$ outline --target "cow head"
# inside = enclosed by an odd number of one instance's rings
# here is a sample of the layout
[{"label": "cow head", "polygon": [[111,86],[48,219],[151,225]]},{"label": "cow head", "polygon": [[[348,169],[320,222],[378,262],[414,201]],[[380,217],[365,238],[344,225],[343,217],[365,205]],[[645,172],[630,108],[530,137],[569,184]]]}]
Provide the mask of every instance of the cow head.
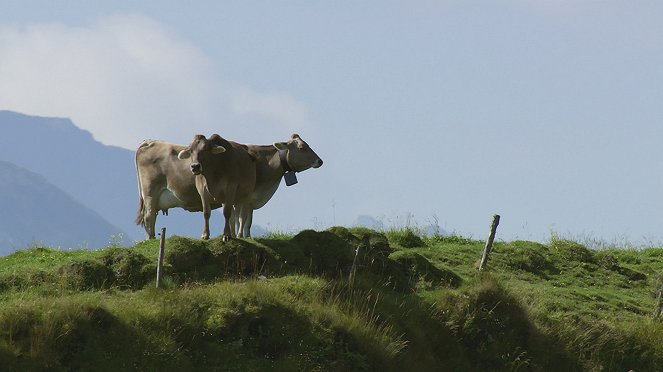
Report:
[{"label": "cow head", "polygon": [[203,135],[198,135],[194,136],[193,142],[185,149],[179,152],[178,158],[182,160],[187,159],[191,159],[190,170],[195,175],[200,175],[203,171],[203,164],[214,155],[223,153],[227,150],[222,146],[216,144],[217,140],[220,139],[220,135],[214,134],[208,139]]},{"label": "cow head", "polygon": [[292,134],[291,139],[286,142],[277,142],[272,145],[280,151],[285,151],[285,158],[289,166],[293,171],[300,172],[310,168],[318,168],[324,164],[322,160],[298,134]]}]

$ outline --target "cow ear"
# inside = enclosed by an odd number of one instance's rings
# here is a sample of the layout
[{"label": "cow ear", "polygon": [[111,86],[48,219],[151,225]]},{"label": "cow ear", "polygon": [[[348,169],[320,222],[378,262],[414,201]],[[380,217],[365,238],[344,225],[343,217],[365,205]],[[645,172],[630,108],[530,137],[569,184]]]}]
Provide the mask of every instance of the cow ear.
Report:
[{"label": "cow ear", "polygon": [[220,154],[226,151],[226,150],[223,146],[217,145],[212,148],[212,153],[215,154]]},{"label": "cow ear", "polygon": [[285,142],[275,142],[273,145],[276,149],[281,150],[287,150],[287,143]]},{"label": "cow ear", "polygon": [[185,149],[185,150],[180,151],[178,154],[178,159],[183,160],[188,159],[191,155],[190,151]]}]

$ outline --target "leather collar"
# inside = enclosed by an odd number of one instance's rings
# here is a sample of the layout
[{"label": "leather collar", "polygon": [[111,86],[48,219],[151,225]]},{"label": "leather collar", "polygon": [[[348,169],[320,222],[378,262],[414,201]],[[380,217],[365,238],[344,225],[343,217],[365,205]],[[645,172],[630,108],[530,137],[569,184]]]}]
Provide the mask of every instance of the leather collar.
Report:
[{"label": "leather collar", "polygon": [[286,150],[278,150],[281,164],[285,171],[286,172],[292,172],[294,171],[290,166],[287,160],[286,154]]}]

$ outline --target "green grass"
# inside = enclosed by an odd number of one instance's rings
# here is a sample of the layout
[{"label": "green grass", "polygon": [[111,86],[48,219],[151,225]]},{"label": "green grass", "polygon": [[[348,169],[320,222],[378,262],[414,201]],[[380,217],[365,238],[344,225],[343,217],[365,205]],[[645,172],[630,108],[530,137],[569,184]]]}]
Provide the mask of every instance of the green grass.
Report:
[{"label": "green grass", "polygon": [[0,258],[0,366],[7,370],[226,370],[249,371],[272,370],[518,370],[567,370],[571,371],[634,370],[656,370],[663,362],[663,324],[652,317],[656,291],[663,280],[663,248],[591,250],[576,241],[554,238],[547,244],[524,241],[496,242],[484,273],[475,271],[484,242],[456,236],[420,236],[411,229],[381,233],[366,229],[337,227],[321,232],[306,230],[294,235],[279,235],[224,243],[218,238],[206,242],[183,237],[169,237],[166,247],[164,289],[153,288],[158,241],[141,242],[130,248],[111,247],[96,251],[35,248]]}]

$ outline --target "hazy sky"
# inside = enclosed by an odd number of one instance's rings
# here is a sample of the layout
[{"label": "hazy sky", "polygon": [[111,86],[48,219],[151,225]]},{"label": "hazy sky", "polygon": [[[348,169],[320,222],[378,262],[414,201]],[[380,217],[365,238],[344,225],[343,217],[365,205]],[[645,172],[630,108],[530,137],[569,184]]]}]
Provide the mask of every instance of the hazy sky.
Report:
[{"label": "hazy sky", "polygon": [[0,108],[29,114],[67,117],[105,143],[133,149],[146,137],[187,144],[195,133],[215,133],[240,142],[265,144],[286,139],[297,131],[325,161],[324,167],[299,174],[300,184],[280,189],[273,201],[256,213],[255,223],[283,229],[353,224],[359,214],[380,217],[387,226],[404,223],[408,214],[420,227],[436,219],[444,230],[484,239],[494,212],[503,215],[498,238],[545,240],[552,230],[564,235],[643,242],[663,240],[663,5],[660,1],[507,0],[503,1],[195,1],[186,6],[176,1],[36,1],[0,2]]}]

